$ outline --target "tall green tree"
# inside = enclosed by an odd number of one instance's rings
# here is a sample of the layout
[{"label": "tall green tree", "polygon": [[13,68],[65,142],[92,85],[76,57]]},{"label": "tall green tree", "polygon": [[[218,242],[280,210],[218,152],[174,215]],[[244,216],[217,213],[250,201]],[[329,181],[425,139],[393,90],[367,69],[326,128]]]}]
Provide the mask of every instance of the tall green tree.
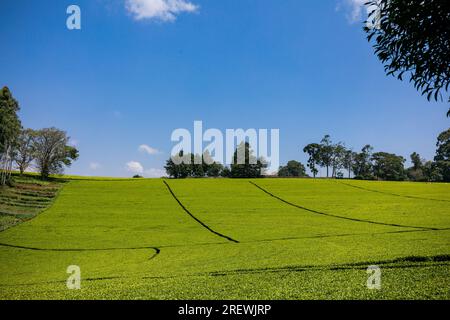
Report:
[{"label": "tall green tree", "polygon": [[352,169],[354,162],[355,156],[356,158],[356,153],[351,150],[345,150],[343,157],[343,167],[347,170],[349,180],[351,177]]},{"label": "tall green tree", "polygon": [[429,181],[430,178],[425,175],[424,168],[425,160],[422,159],[418,153],[414,152],[410,155],[410,157],[411,161],[413,165],[413,166],[407,169],[406,172],[409,180],[416,181]]},{"label": "tall green tree", "polygon": [[50,174],[59,174],[63,172],[64,167],[68,167],[78,158],[79,154],[77,149],[68,145],[69,138],[65,132],[56,128],[45,128],[35,132],[34,141],[35,159],[37,168],[39,171],[42,179],[47,179]]},{"label": "tall green tree", "polygon": [[435,159],[436,164],[440,171],[442,176],[442,179],[447,182],[450,182],[450,128],[438,135],[436,146],[437,147]]},{"label": "tall green tree", "polygon": [[369,145],[365,145],[359,153],[354,154],[353,164],[352,168],[356,179],[373,179],[372,170],[372,165],[371,158],[373,147]]},{"label": "tall green tree", "polygon": [[35,151],[34,138],[36,134],[34,130],[30,129],[26,129],[21,131],[18,139],[17,146],[14,153],[14,161],[16,165],[19,170],[21,175],[28,169],[35,157]]},{"label": "tall green tree", "polygon": [[443,181],[443,177],[441,169],[439,167],[436,162],[430,161],[428,161],[424,163],[423,168],[423,174],[426,181],[433,182],[439,182]]},{"label": "tall green tree", "polygon": [[309,158],[307,162],[307,165],[313,175],[315,179],[318,172],[318,168],[320,161],[320,145],[316,143],[312,143],[304,147],[303,152],[309,155]]},{"label": "tall green tree", "polygon": [[231,166],[231,170],[230,174],[232,178],[258,178],[262,177],[267,166],[264,159],[260,159],[256,158],[252,149],[248,142],[242,142],[236,149],[234,153]]},{"label": "tall green tree", "polygon": [[413,168],[414,170],[418,170],[422,168],[423,166],[423,162],[424,162],[418,153],[414,152],[410,155],[410,156],[412,164],[413,164]]},{"label": "tall green tree", "polygon": [[206,173],[204,169],[206,166],[202,156],[198,154],[195,155],[191,154],[191,162],[190,167],[191,173],[190,171],[190,176],[196,178],[201,178],[205,177]]},{"label": "tall green tree", "polygon": [[[384,65],[387,75],[392,75],[402,80],[405,74],[409,75],[410,80],[418,91],[427,96],[428,100],[441,100],[444,91],[448,93],[450,82],[450,0],[427,0],[419,2],[415,0],[371,0],[366,5],[371,9],[365,29],[369,43],[373,40],[375,53]],[[450,110],[446,116],[450,116]]]},{"label": "tall green tree", "polygon": [[339,142],[339,143],[333,145],[332,148],[331,166],[332,168],[332,177],[334,177],[335,178],[340,171],[340,170],[344,168],[344,160],[346,153],[346,149],[343,143]]},{"label": "tall green tree", "polygon": [[[191,158],[190,154],[185,155],[184,151],[182,150],[174,157],[178,157],[177,158],[175,162],[172,156],[167,160],[165,168],[166,172],[168,176],[176,179],[183,179],[189,177],[191,173],[190,163],[186,163],[188,159],[192,159]],[[182,160],[187,160],[185,161]]]},{"label": "tall green tree", "polygon": [[214,160],[209,151],[210,150],[206,150],[203,154],[203,160],[202,158],[203,164],[203,170],[207,177],[219,177],[221,173],[221,172],[224,168],[222,164]]},{"label": "tall green tree", "polygon": [[286,166],[283,166],[279,168],[278,175],[280,177],[305,177],[307,176],[305,168],[303,164],[297,161],[293,160],[292,160],[288,162]]},{"label": "tall green tree", "polygon": [[401,156],[389,153],[383,152],[377,152],[372,155],[373,167],[373,173],[375,177],[382,180],[395,181],[400,181],[405,180],[406,175],[405,173],[404,164],[406,160]]},{"label": "tall green tree", "polygon": [[329,176],[329,169],[332,164],[334,148],[330,135],[325,135],[320,144],[320,153],[319,151],[320,157],[319,155],[320,162],[319,162],[321,166],[326,168],[326,173],[327,179]]},{"label": "tall green tree", "polygon": [[17,140],[21,130],[21,123],[17,114],[20,109],[19,105],[12,95],[8,87],[3,87],[0,91],[0,187],[10,182],[13,159],[13,152],[17,144]]}]

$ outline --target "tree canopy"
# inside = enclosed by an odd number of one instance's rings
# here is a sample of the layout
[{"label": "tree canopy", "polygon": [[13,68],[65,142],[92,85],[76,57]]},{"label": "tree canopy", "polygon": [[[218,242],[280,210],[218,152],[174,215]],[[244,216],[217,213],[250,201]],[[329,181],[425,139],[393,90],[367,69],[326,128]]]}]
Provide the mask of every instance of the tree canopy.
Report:
[{"label": "tree canopy", "polygon": [[36,131],[34,139],[35,157],[36,164],[42,178],[45,179],[51,174],[60,174],[65,166],[70,166],[74,160],[78,159],[78,149],[68,145],[68,139],[66,132],[55,128],[47,128]]},{"label": "tree canopy", "polygon": [[21,123],[17,114],[20,109],[17,100],[12,95],[8,87],[3,87],[0,91],[0,186],[9,183],[12,167],[13,153],[17,143],[17,140],[21,130]]},{"label": "tree canopy", "polygon": [[288,162],[286,166],[283,166],[279,168],[278,175],[280,177],[305,177],[307,176],[305,168],[303,164],[297,161],[293,160],[292,160]]},{"label": "tree canopy", "polygon": [[[232,163],[230,167],[230,176],[233,178],[258,178],[263,176],[264,171],[267,167],[267,165],[263,159],[257,159],[249,143],[247,142],[242,142],[236,149],[234,153]],[[239,158],[244,157],[243,160]]]},{"label": "tree canopy", "polygon": [[401,156],[389,153],[383,152],[377,152],[372,155],[373,167],[373,173],[375,177],[382,180],[395,181],[400,181],[406,178],[404,165],[405,159]]}]

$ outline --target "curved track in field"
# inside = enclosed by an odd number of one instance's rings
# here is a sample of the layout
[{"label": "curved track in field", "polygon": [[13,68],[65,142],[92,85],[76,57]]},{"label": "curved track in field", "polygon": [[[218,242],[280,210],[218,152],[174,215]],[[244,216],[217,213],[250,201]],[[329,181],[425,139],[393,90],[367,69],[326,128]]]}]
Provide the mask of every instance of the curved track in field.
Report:
[{"label": "curved track in field", "polygon": [[346,186],[362,190],[364,191],[378,193],[393,196],[411,199],[422,200],[432,201],[445,202],[450,202],[450,200],[444,199],[438,199],[430,198],[415,196],[408,195],[404,195],[388,192],[377,190],[372,189],[354,185],[347,183],[339,181],[338,183],[339,183]]},{"label": "curved track in field", "polygon": [[148,259],[151,260],[157,257],[161,253],[161,249],[157,247],[142,247],[120,248],[42,248],[23,246],[15,245],[0,243],[0,247],[6,247],[26,250],[37,251],[60,252],[84,252],[107,251],[114,251],[137,250],[153,250],[156,252]]},{"label": "curved track in field", "polygon": [[286,204],[308,212],[320,215],[341,219],[357,222],[367,223],[380,225],[391,226],[396,227],[411,228],[426,230],[441,230],[436,228],[416,226],[412,226],[396,224],[386,223],[369,220],[354,218],[347,217],[328,213],[323,212],[308,208],[295,204],[277,196],[265,189],[250,180],[249,183],[253,185],[268,195]]},{"label": "curved track in field", "polygon": [[193,219],[206,229],[212,233],[227,240],[235,243],[239,243],[240,242],[230,237],[220,233],[214,230],[207,225],[192,214],[183,204],[178,198],[173,191],[169,185],[166,181],[163,181],[173,198],[174,198],[182,209]]}]

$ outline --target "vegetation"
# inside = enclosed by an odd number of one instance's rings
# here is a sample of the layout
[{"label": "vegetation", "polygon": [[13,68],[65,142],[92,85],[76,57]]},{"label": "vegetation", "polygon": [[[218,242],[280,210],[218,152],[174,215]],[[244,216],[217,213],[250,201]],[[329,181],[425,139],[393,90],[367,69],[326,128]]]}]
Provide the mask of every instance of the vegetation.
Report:
[{"label": "vegetation", "polygon": [[450,181],[450,128],[439,135],[437,141],[437,145],[436,143],[437,148],[436,155],[434,159],[437,167],[442,177],[442,180],[446,181]]},{"label": "vegetation", "polygon": [[22,130],[18,138],[17,147],[13,156],[15,162],[20,172],[20,175],[23,175],[25,171],[29,168],[34,159],[35,149],[34,141],[35,135],[35,131],[30,129]]},{"label": "vegetation", "polygon": [[219,163],[213,160],[209,152],[205,152],[202,156],[190,154],[186,154],[181,150],[176,157],[172,157],[166,161],[165,170],[169,176],[176,179],[193,178],[213,177],[246,178],[257,178],[262,177],[267,166],[263,159],[257,159],[248,142],[239,145],[235,150],[230,168],[226,167]]},{"label": "vegetation", "polygon": [[283,166],[279,168],[278,175],[280,177],[307,177],[306,171],[304,165],[297,161],[293,160],[292,160],[288,162],[286,166]]},{"label": "vegetation", "polygon": [[382,180],[393,181],[401,181],[405,180],[405,175],[404,162],[406,161],[402,156],[398,156],[394,154],[383,152],[377,152],[372,155],[373,166],[373,170],[374,176]]},{"label": "vegetation", "polygon": [[[446,0],[428,0],[418,5],[416,0],[373,0],[366,4],[371,10],[368,20],[368,24],[364,29],[368,36],[369,41],[375,40],[374,48],[375,53],[384,65],[387,75],[392,75],[401,80],[405,74],[410,74],[410,80],[418,91],[427,96],[428,100],[433,99],[442,99],[442,91],[448,92],[450,82],[450,57],[449,53],[450,43],[450,3]],[[450,116],[450,108],[447,115]]]},{"label": "vegetation", "polygon": [[308,162],[307,165],[312,173],[314,178],[315,178],[318,172],[318,168],[317,167],[319,166],[320,158],[321,147],[318,143],[313,143],[308,145],[303,149],[303,152],[308,154],[309,156]]},{"label": "vegetation", "polygon": [[70,166],[72,162],[78,158],[78,149],[68,145],[68,138],[65,132],[55,128],[49,128],[47,129],[38,130],[35,134],[33,146],[35,151],[34,154],[37,167],[43,179],[47,179],[50,174],[59,174],[63,172],[63,166]]},{"label": "vegetation", "polygon": [[223,167],[221,164],[214,161],[208,152],[205,152],[201,157],[200,155],[186,154],[181,150],[177,157],[172,157],[166,161],[165,169],[169,177],[177,179],[191,178],[214,177],[219,177],[223,171]]},{"label": "vegetation", "polygon": [[[273,179],[251,180],[256,186],[243,179],[210,179],[166,180],[174,194],[187,210],[212,230],[235,239],[240,243],[232,242],[210,231],[187,214],[160,179],[73,180],[64,185],[54,205],[36,218],[0,233],[0,299],[296,299],[449,299],[449,256],[450,222],[448,213],[449,185],[402,182],[352,181],[301,179]],[[382,290],[367,290],[368,265],[379,265],[382,270]],[[81,290],[67,290],[68,265],[79,265],[82,273]],[[258,188],[259,187],[288,202],[283,202]]]},{"label": "vegetation", "polygon": [[10,183],[13,160],[13,155],[21,128],[21,122],[16,113],[20,110],[17,100],[16,101],[7,87],[3,87],[0,91],[0,187]]},{"label": "vegetation", "polygon": [[78,150],[68,144],[69,138],[64,131],[54,128],[48,128],[39,130],[23,129],[17,114],[19,107],[18,103],[13,97],[8,88],[4,87],[0,92],[0,186],[12,185],[11,174],[15,164],[19,170],[21,175],[33,164],[39,171],[41,178],[45,180],[52,174],[58,174],[62,173],[65,166],[70,166],[74,160],[78,159]]},{"label": "vegetation", "polygon": [[374,148],[370,145],[365,145],[360,152],[354,152],[350,149],[347,149],[343,143],[333,143],[330,136],[326,135],[321,141],[321,143],[310,143],[302,150],[309,155],[308,166],[315,177],[318,172],[319,167],[326,168],[327,178],[329,175],[329,168],[332,168],[332,178],[344,177],[342,170],[346,170],[350,179],[352,172],[355,179],[366,180],[379,180],[398,181],[409,180],[413,181],[446,182],[450,182],[450,129],[440,134],[437,140],[437,149],[434,161],[425,161],[416,153],[411,154],[411,161],[413,165],[411,168],[405,168],[404,164],[406,160],[401,156],[386,152],[379,152],[373,153]]},{"label": "vegetation", "polygon": [[[268,167],[263,158],[256,158],[256,157],[248,142],[240,144],[236,149],[233,156],[233,160],[230,169],[230,178],[261,178],[264,174],[264,170]],[[245,159],[240,159],[243,155]]]},{"label": "vegetation", "polygon": [[49,207],[52,203],[62,185],[62,182],[57,180],[47,181],[38,180],[36,176],[23,175],[21,172],[20,176],[16,176],[14,180],[14,185],[10,187],[2,187],[0,195],[0,232],[15,225],[33,218],[38,214]]}]

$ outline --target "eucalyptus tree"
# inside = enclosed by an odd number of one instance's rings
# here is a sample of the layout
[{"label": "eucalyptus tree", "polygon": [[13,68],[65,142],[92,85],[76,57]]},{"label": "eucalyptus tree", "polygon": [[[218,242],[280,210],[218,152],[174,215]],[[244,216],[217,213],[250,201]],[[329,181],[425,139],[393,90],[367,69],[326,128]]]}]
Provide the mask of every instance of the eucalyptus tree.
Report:
[{"label": "eucalyptus tree", "polygon": [[65,132],[56,128],[47,128],[36,131],[33,145],[34,145],[36,165],[42,179],[47,179],[50,174],[59,174],[63,172],[64,168],[69,166],[78,158],[79,154],[77,149],[68,145],[69,138]]},{"label": "eucalyptus tree", "polygon": [[318,167],[320,163],[320,145],[316,143],[311,143],[304,147],[303,152],[309,155],[309,158],[307,162],[307,165],[313,175],[314,179],[315,178],[318,172]]},{"label": "eucalyptus tree", "polygon": [[19,136],[16,149],[15,149],[13,157],[16,165],[19,170],[21,175],[28,169],[35,157],[35,150],[34,139],[36,132],[31,129],[22,130]]},{"label": "eucalyptus tree", "polygon": [[12,95],[8,87],[3,87],[0,91],[0,185],[4,185],[10,182],[13,160],[13,152],[16,146],[18,137],[21,130],[21,123],[17,114],[20,109],[18,102]]}]

